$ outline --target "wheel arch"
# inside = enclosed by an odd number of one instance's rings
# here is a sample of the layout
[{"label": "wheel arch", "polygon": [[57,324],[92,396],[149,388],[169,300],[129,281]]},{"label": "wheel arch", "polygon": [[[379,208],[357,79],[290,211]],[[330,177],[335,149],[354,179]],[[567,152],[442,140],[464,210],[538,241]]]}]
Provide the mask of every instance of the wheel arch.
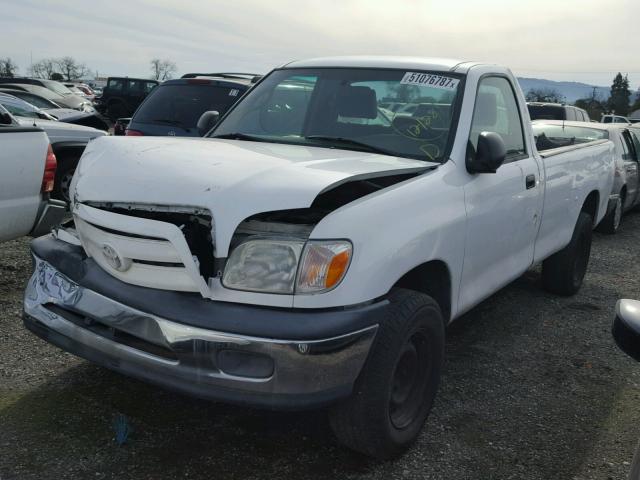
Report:
[{"label": "wheel arch", "polygon": [[442,260],[430,260],[413,268],[396,281],[392,288],[403,288],[419,292],[428,295],[436,301],[440,307],[445,324],[451,320],[452,306],[452,279],[450,270],[447,264]]},{"label": "wheel arch", "polygon": [[596,190],[594,190],[589,193],[584,201],[580,212],[584,212],[589,214],[592,218],[594,225],[598,223],[599,204],[600,200],[600,193]]}]

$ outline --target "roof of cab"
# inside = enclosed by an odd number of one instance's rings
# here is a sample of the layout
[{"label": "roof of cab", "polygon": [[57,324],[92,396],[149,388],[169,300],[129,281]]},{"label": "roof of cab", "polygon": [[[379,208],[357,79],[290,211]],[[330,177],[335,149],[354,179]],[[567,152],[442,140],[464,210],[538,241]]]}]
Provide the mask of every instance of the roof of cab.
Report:
[{"label": "roof of cab", "polygon": [[325,57],[294,61],[286,64],[282,67],[291,68],[341,67],[346,68],[384,68],[405,69],[409,70],[413,69],[420,70],[466,73],[469,68],[477,63],[464,61],[453,59],[418,57],[386,56],[340,56],[336,57]]}]

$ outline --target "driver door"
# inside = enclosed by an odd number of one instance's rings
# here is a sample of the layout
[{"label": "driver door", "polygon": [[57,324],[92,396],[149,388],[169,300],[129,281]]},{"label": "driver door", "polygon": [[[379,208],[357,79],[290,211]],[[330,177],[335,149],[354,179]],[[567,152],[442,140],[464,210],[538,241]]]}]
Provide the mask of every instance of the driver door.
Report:
[{"label": "driver door", "polygon": [[480,79],[470,133],[468,155],[474,155],[478,137],[481,132],[494,132],[500,134],[505,143],[507,154],[504,164],[494,173],[471,174],[464,188],[467,217],[466,244],[459,302],[461,311],[467,310],[526,271],[533,262],[535,239],[538,231],[542,202],[539,165],[525,141],[523,123],[514,88],[509,79],[502,76],[487,76]]}]

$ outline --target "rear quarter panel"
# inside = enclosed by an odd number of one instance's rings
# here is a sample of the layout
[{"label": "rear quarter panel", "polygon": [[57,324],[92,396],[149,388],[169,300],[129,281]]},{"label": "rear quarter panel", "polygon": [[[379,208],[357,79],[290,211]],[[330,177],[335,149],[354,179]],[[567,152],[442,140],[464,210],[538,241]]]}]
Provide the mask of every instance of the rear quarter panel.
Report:
[{"label": "rear quarter panel", "polygon": [[570,241],[579,214],[588,195],[594,191],[598,192],[599,201],[597,214],[594,220],[594,226],[598,224],[606,213],[608,200],[613,186],[615,149],[611,141],[601,143],[571,150],[545,153],[542,162],[545,173],[545,193],[542,219],[535,249],[534,259],[537,263],[565,247]]},{"label": "rear quarter panel", "polygon": [[43,131],[15,128],[0,128],[0,188],[0,241],[5,241],[28,234],[34,225],[41,201],[41,195],[40,191],[44,169],[44,165],[49,141]]}]

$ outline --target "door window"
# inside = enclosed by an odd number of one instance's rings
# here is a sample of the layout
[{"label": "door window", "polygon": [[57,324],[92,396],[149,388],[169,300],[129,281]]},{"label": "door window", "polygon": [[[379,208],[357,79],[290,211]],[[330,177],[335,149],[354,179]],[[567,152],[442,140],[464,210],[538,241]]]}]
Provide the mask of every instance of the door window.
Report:
[{"label": "door window", "polygon": [[495,132],[501,136],[505,144],[507,152],[507,161],[512,161],[521,158],[526,155],[522,122],[514,91],[509,81],[503,77],[485,77],[479,84],[471,128],[470,142],[475,153],[477,146],[478,138],[481,132]]}]

